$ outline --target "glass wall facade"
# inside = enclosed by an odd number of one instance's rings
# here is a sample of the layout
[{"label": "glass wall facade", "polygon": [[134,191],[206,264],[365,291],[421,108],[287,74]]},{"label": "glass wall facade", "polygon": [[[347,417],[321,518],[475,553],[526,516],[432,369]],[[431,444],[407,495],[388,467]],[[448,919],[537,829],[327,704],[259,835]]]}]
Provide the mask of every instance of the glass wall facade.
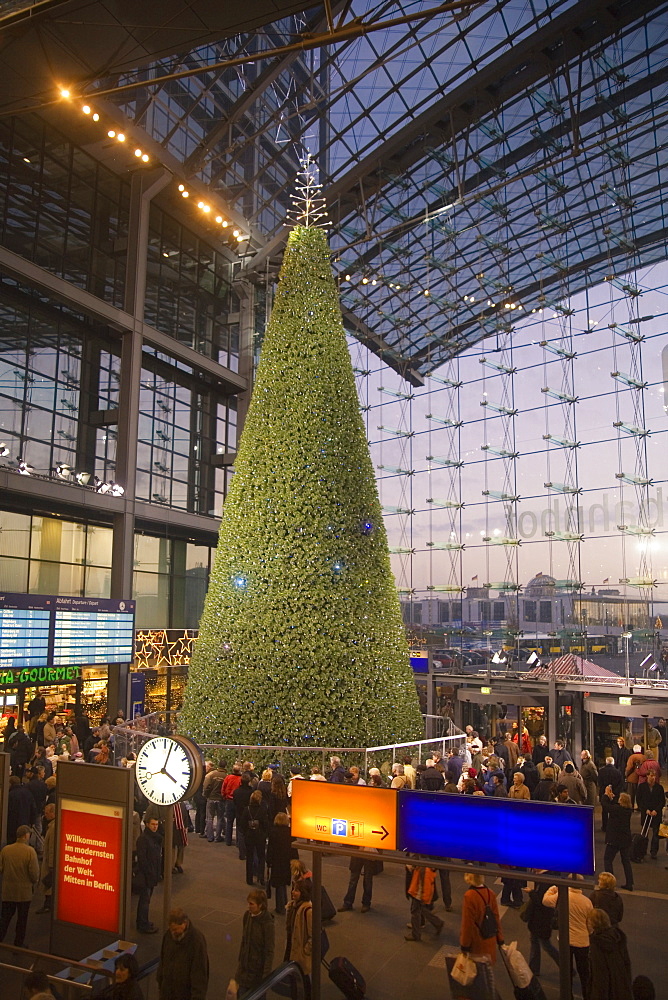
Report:
[{"label": "glass wall facade", "polygon": [[559,309],[536,309],[510,331],[471,348],[427,377],[424,388],[412,388],[356,344],[351,345],[391,547],[393,564],[407,622],[454,634],[454,645],[495,645],[502,639],[525,644],[530,637],[553,636],[552,648],[584,648],[597,636],[598,648],[623,653],[622,633],[631,631],[630,643],[650,648],[668,637],[668,521],[665,455],[667,438],[665,316],[668,310],[665,266],[629,277],[626,289],[609,283],[564,302]]},{"label": "glass wall facade", "polygon": [[229,259],[152,203],[150,211],[145,321],[163,332],[234,371],[238,371],[239,345],[237,327],[228,314],[238,312],[237,298],[230,293],[232,264]]},{"label": "glass wall facade", "polygon": [[[112,528],[103,525],[77,522],[65,518],[40,516],[4,510],[0,514],[0,591],[14,593],[54,594],[65,596],[109,598],[110,594],[112,558]],[[137,533],[135,539],[133,598],[137,601],[136,623],[138,628],[197,628],[207,589],[214,547],[204,544]]]},{"label": "glass wall facade", "polygon": [[115,305],[122,306],[125,284],[130,188],[128,178],[120,178],[35,115],[0,121],[0,241],[3,246]]}]

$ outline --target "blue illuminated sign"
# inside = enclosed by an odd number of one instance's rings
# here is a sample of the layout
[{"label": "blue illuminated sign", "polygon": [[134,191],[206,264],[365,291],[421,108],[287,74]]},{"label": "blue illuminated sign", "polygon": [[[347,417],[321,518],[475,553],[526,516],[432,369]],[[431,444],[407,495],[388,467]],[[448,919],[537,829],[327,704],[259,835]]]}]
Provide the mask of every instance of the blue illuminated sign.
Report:
[{"label": "blue illuminated sign", "polygon": [[462,859],[500,865],[588,875],[594,873],[594,820],[592,807],[478,796],[398,790],[398,850],[440,858]]}]

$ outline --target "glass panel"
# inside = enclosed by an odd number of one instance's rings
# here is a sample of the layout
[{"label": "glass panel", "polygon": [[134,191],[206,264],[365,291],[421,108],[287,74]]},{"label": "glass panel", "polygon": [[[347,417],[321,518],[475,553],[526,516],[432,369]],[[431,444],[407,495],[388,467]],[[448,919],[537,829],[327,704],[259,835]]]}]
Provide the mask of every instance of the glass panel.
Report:
[{"label": "glass panel", "polygon": [[83,566],[34,560],[30,561],[29,592],[37,594],[69,596],[83,596]]},{"label": "glass panel", "polygon": [[111,567],[112,563],[112,554],[113,532],[111,528],[88,525],[86,532],[86,563],[89,565]]},{"label": "glass panel", "polygon": [[134,598],[137,602],[136,615],[136,626],[142,628],[165,628],[169,626],[169,577],[165,575],[141,572],[134,572]]},{"label": "glass panel", "polygon": [[28,557],[30,544],[31,518],[27,515],[17,514],[4,511],[0,511],[0,556]]},{"label": "glass panel", "polygon": [[0,561],[0,590],[9,593],[26,593],[28,586],[28,560],[4,557]]}]

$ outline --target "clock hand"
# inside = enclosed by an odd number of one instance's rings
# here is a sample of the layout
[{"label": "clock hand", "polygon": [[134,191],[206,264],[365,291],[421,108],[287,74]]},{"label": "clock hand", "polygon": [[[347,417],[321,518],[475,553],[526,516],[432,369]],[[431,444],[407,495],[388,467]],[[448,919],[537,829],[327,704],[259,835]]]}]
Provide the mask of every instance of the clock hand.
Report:
[{"label": "clock hand", "polygon": [[177,783],[177,779],[176,779],[163,768],[162,772],[160,773],[164,773],[172,782]]}]

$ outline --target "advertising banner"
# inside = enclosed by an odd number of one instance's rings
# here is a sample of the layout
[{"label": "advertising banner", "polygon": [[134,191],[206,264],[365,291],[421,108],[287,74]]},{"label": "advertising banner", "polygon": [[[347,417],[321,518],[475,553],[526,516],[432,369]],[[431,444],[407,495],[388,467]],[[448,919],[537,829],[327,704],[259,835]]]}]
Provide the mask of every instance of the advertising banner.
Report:
[{"label": "advertising banner", "polygon": [[58,884],[56,916],[57,920],[86,926],[109,932],[112,937],[119,936],[121,929],[121,894],[123,854],[123,831],[124,809],[121,805],[104,804],[64,797],[61,801],[59,841],[59,855],[56,866]]}]

